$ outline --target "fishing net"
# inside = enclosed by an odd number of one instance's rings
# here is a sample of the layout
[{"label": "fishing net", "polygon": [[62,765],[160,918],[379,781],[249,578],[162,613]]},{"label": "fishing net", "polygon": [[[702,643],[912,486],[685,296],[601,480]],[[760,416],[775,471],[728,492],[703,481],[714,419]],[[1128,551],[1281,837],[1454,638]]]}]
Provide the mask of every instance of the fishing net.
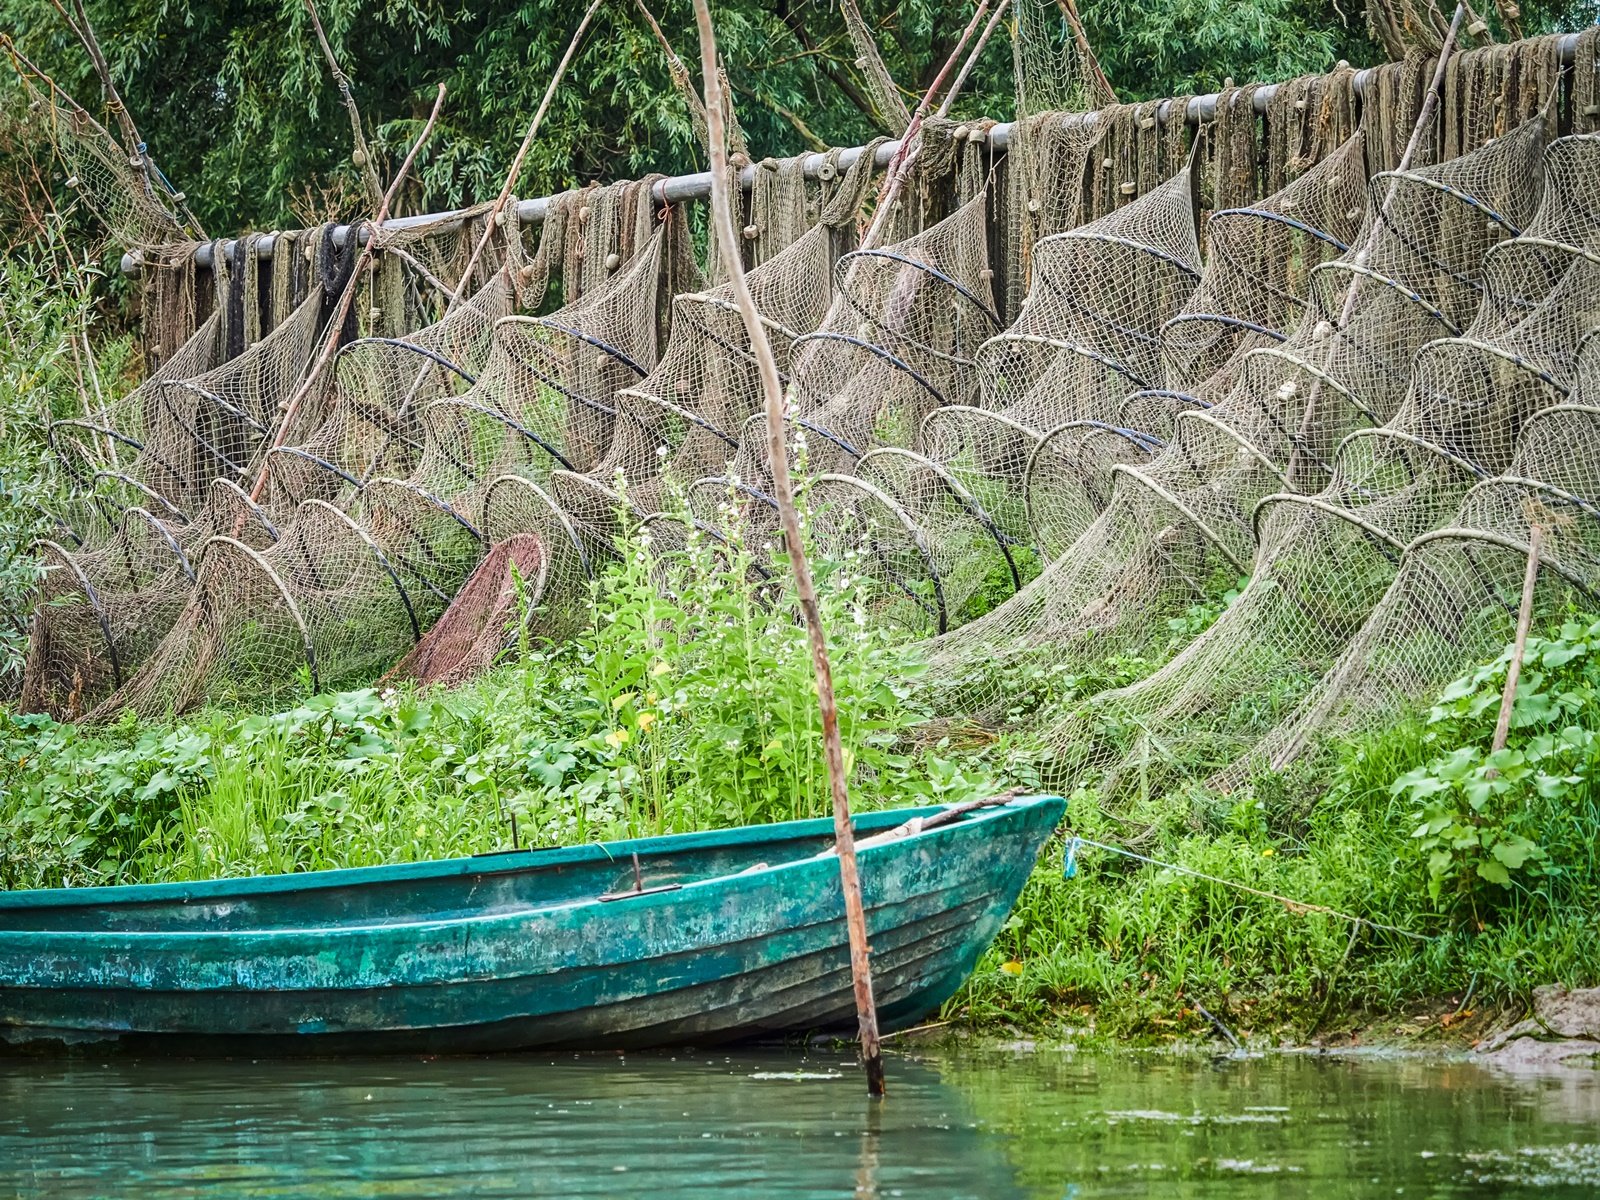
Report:
[{"label": "fishing net", "polygon": [[182,521],[137,505],[125,509],[112,536],[98,547],[69,551],[55,540],[37,545],[44,571],[36,593],[20,710],[49,713],[63,720],[81,715],[134,674],[178,618],[188,601],[202,552],[212,535],[228,534],[257,549],[270,545],[278,533],[267,515],[232,481],[216,480],[194,520]]},{"label": "fishing net", "polygon": [[[1600,322],[1600,263],[1595,254],[1600,228],[1586,199],[1600,154],[1600,145],[1589,135],[1558,140],[1548,151],[1545,204],[1524,237],[1502,244],[1492,256],[1483,322],[1491,329],[1430,346],[1419,359],[1415,398],[1390,429],[1348,444],[1363,490],[1332,495],[1330,507],[1297,511],[1293,503],[1264,510],[1263,525],[1277,541],[1315,535],[1334,517],[1364,533],[1399,570],[1367,570],[1371,580],[1342,629],[1355,637],[1332,645],[1338,660],[1302,703],[1222,777],[1232,785],[1259,761],[1282,765],[1323,728],[1347,732],[1355,719],[1392,716],[1403,703],[1425,697],[1505,640],[1503,614],[1508,603],[1513,619],[1532,525],[1546,537],[1539,601],[1547,615],[1594,583],[1594,424],[1590,398],[1600,382],[1600,361],[1592,331]],[[1429,383],[1440,357],[1456,358],[1458,386],[1449,392]],[[1381,476],[1372,468],[1386,458],[1410,469]],[[1530,305],[1529,295],[1541,278],[1550,281],[1543,296]]]},{"label": "fishing net", "polygon": [[[794,340],[787,391],[791,418],[799,438],[809,444],[808,467],[814,474],[847,467],[866,451],[880,445],[912,446],[925,413],[943,404],[963,402],[975,382],[973,353],[999,326],[990,299],[985,195],[980,192],[948,217],[916,235],[887,246],[853,250],[834,263],[834,295],[821,327]],[[757,412],[747,419],[728,475],[746,495],[769,508],[770,482],[763,417]],[[720,499],[726,481],[707,480],[694,490],[707,490],[713,507]],[[765,530],[774,527],[764,518],[757,519]]]},{"label": "fishing net", "polygon": [[[81,417],[52,420],[48,432],[51,450],[79,493],[75,509],[84,519],[72,522],[80,537],[88,541],[115,528],[120,511],[109,497],[103,499],[94,494],[100,476],[135,478],[144,471],[127,471],[143,453],[151,395],[167,381],[195,378],[205,374],[215,365],[219,353],[218,320],[213,314],[180,348],[133,390],[103,404]],[[132,490],[160,507],[162,502],[147,486],[136,482]]]},{"label": "fishing net", "polygon": [[[1524,248],[1512,240],[1491,251],[1485,277],[1489,286],[1478,319],[1462,336],[1438,339],[1419,351],[1408,396],[1389,425],[1351,434],[1339,450],[1333,481],[1316,497],[1288,493],[1266,498],[1256,511],[1262,538],[1250,582],[1214,625],[1162,669],[1134,687],[1098,696],[1085,717],[1058,731],[1063,750],[1124,759],[1107,773],[1103,792],[1136,774],[1142,788],[1166,784],[1178,775],[1211,772],[1229,763],[1278,720],[1329,666],[1379,602],[1407,545],[1450,519],[1473,483],[1508,469],[1519,432],[1531,415],[1568,397],[1581,339],[1600,319],[1600,263],[1580,254],[1571,258],[1543,297],[1528,297]],[[1495,285],[1507,276],[1516,285],[1508,294]],[[1555,193],[1546,191],[1544,212],[1552,209]]]},{"label": "fishing net", "polygon": [[1254,509],[1261,497],[1288,489],[1317,490],[1326,482],[1334,449],[1352,428],[1380,424],[1393,416],[1404,394],[1415,349],[1439,335],[1456,333],[1479,305],[1484,252],[1501,238],[1519,233],[1539,203],[1542,130],[1533,124],[1454,162],[1376,177],[1369,186],[1367,217],[1350,253],[1312,268],[1302,321],[1287,341],[1244,351],[1235,383],[1215,405],[1180,411],[1164,449],[1145,466],[1117,464],[1111,501],[1080,537],[1016,598],[935,648],[935,668],[952,689],[946,700],[962,711],[992,713],[1011,670],[1065,674],[1118,653],[1155,650],[1168,635],[1168,623],[1248,570],[1255,548]]},{"label": "fishing net", "polygon": [[1086,220],[1084,182],[1090,162],[1111,123],[1086,116],[1103,106],[1115,104],[1116,98],[1086,43],[1075,37],[1065,12],[1052,0],[1022,0],[1013,6],[1012,50],[1015,87],[1015,113],[1005,160],[1005,258],[998,266],[1003,270],[1003,313],[1010,319],[1019,314],[1030,284],[1030,266],[1038,239],[1076,227]]},{"label": "fishing net", "polygon": [[[938,564],[915,548],[921,537],[913,517],[854,468],[869,451],[885,447],[914,448],[925,415],[944,404],[964,402],[975,384],[975,352],[1000,324],[992,306],[984,217],[987,197],[981,192],[949,216],[916,236],[885,247],[853,251],[835,265],[835,297],[821,328],[793,341],[788,389],[796,469],[811,482],[804,491],[812,535],[822,553],[834,558],[859,557],[864,569],[893,593],[931,596]],[[776,531],[764,417],[757,411],[746,420],[728,474],[699,480],[689,490],[691,505],[706,522],[732,499],[741,509],[741,536],[752,549],[769,547]],[[939,628],[947,605],[912,603],[932,621],[916,628]],[[953,538],[948,560],[959,557]]]},{"label": "fishing net", "polygon": [[152,382],[145,394],[141,445],[127,475],[139,486],[154,492],[177,513],[188,514],[202,502],[213,479],[222,478],[251,487],[259,460],[281,417],[280,402],[291,394],[310,367],[321,334],[325,299],[318,289],[273,331],[230,361],[197,376],[161,378]]},{"label": "fishing net", "polygon": [[95,215],[118,244],[132,248],[156,247],[188,240],[173,195],[158,185],[139,148],[125,147],[106,128],[43,75],[19,69],[19,76],[29,97],[32,124],[48,138],[62,166],[70,188]]},{"label": "fishing net", "polygon": [[[351,484],[339,506],[317,497],[301,499],[273,545],[260,551],[229,535],[208,541],[188,606],[145,667],[89,717],[96,720],[128,707],[147,714],[236,697],[267,698],[299,679],[317,689],[370,676],[413,647],[450,602],[487,546],[479,522],[483,491],[497,474],[515,468],[543,475],[559,453],[556,437],[573,453],[584,422],[611,412],[617,384],[638,378],[655,358],[656,310],[663,235],[657,235],[607,282],[545,318],[503,317],[492,326],[485,366],[462,395],[443,395],[417,407],[417,373],[444,367],[443,386],[466,375],[457,365],[406,347],[401,369],[379,376],[402,385],[380,393],[393,408],[380,422],[362,417],[378,449],[367,460],[366,477],[324,471]],[[413,469],[404,477],[372,475],[372,465],[388,453],[381,435],[409,429],[418,436],[392,439],[415,453]],[[476,319],[434,333],[457,338],[479,327]],[[359,393],[352,391],[338,396],[341,407]]]},{"label": "fishing net", "polygon": [[581,471],[596,463],[610,442],[617,410],[616,392],[646,377],[656,360],[656,293],[661,276],[664,233],[659,233],[607,282],[546,317],[504,317],[495,327],[491,360],[475,384],[462,395],[436,400],[423,411],[423,452],[408,478],[376,477],[361,492],[359,511],[366,527],[408,578],[418,579],[434,595],[452,596],[484,546],[479,524],[489,484],[504,474],[516,474],[544,482],[554,470]]},{"label": "fishing net", "polygon": [[[625,503],[646,515],[670,506],[672,492],[725,469],[745,422],[762,408],[762,391],[755,360],[730,284],[712,290],[675,296],[672,336],[659,364],[646,378],[630,381],[617,392],[618,422],[603,458],[557,473],[553,488],[574,514],[603,525]],[[747,273],[747,284],[783,376],[788,377],[795,342],[818,326],[830,302],[831,230],[819,223],[783,251]],[[618,476],[625,482],[626,502],[617,487]]]},{"label": "fishing net", "polygon": [[1541,542],[1532,613],[1535,631],[1557,625],[1574,610],[1591,609],[1600,601],[1600,511],[1593,502],[1600,485],[1595,466],[1600,460],[1600,407],[1569,402],[1542,410],[1528,421],[1512,471],[1472,487],[1452,520],[1412,542],[1390,587],[1354,639],[1304,703],[1245,756],[1214,777],[1218,787],[1237,787],[1263,768],[1281,769],[1322,736],[1345,734],[1395,719],[1510,643],[1516,627],[1533,525],[1538,524]]},{"label": "fishing net", "polygon": [[528,624],[532,607],[544,590],[548,560],[538,536],[522,532],[494,545],[437,622],[414,648],[384,676],[382,682],[414,681],[424,685],[455,686],[491,668]]},{"label": "fishing net", "polygon": [[1032,453],[1044,433],[1070,422],[1112,423],[1123,395],[1160,384],[1160,331],[1183,306],[1201,273],[1190,173],[1186,170],[1108,216],[1038,242],[1033,259],[1033,283],[1021,316],[1011,328],[986,342],[977,353],[979,392],[976,405],[949,404],[928,414],[920,439],[929,456],[968,486],[1006,535],[1020,542],[1027,538],[1022,482]]},{"label": "fishing net", "polygon": [[421,454],[420,414],[431,402],[469,388],[489,357],[494,323],[513,312],[517,296],[510,271],[499,271],[472,296],[435,323],[403,338],[360,338],[342,345],[330,365],[328,383],[309,392],[283,442],[267,455],[266,505],[286,520],[302,500],[313,498],[332,500],[357,489],[377,473],[407,475]]},{"label": "fishing net", "polygon": [[1348,252],[1360,229],[1366,184],[1363,137],[1358,133],[1284,189],[1248,207],[1215,212],[1207,221],[1208,258],[1199,285],[1180,311],[1160,328],[1160,375],[1124,398],[1115,413],[1079,415],[1043,431],[1029,450],[1021,481],[1027,529],[1040,553],[1048,560],[1066,551],[1111,499],[1113,465],[1147,463],[1167,444],[1179,411],[1210,407],[1228,395],[1250,350],[1283,343],[1304,314],[1313,270],[1324,261]]}]

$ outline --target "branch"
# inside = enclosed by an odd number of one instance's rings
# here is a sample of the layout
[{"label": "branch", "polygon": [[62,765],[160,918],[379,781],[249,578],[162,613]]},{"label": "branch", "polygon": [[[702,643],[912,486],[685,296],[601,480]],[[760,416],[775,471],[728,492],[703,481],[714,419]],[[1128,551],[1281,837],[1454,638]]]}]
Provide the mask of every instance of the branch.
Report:
[{"label": "branch", "polygon": [[800,135],[809,150],[817,152],[823,152],[830,148],[827,142],[818,136],[803,119],[796,113],[773,100],[764,98],[754,91],[739,84],[733,84],[734,89],[776,112],[780,116]]},{"label": "branch", "polygon": [[336,84],[351,124],[353,139],[353,158],[361,172],[363,184],[369,203],[376,207],[381,204],[383,192],[375,167],[374,160],[365,137],[360,113],[354,98],[349,78],[342,69],[325,34],[314,0],[303,0],[325,59]]},{"label": "branch", "polygon": [[1107,105],[1118,103],[1117,94],[1102,69],[1088,39],[1074,0],[1055,0],[1066,20],[1080,54],[1091,74],[1099,100]]},{"label": "branch", "polygon": [[818,56],[820,71],[847,99],[876,125],[887,125],[887,119],[849,76],[837,68],[838,60],[820,47],[812,38],[801,20],[790,10],[786,0],[779,0],[775,12],[803,49]]},{"label": "branch", "polygon": [[865,249],[877,246],[877,238],[886,224],[889,211],[905,181],[913,156],[913,144],[926,116],[931,100],[987,12],[989,0],[981,1],[954,48],[923,97],[889,165],[870,225],[860,245]]},{"label": "branch", "polygon": [[[384,222],[388,219],[391,204],[422,147],[432,135],[446,95],[445,85],[441,83],[431,112],[423,129],[405,157],[387,192],[383,194],[372,229],[341,296],[339,307],[328,324],[319,357],[286,404],[273,442],[263,460],[250,494],[251,501],[258,501],[268,480],[271,451],[280,448],[287,437],[299,408],[316,383],[322,379],[329,364],[340,347],[339,330],[343,327],[365,271],[379,247]],[[357,236],[357,227],[350,226],[351,236]],[[235,537],[240,526],[236,523],[234,533]],[[238,522],[244,521],[242,510]]]},{"label": "branch", "polygon": [[198,240],[206,240],[205,230],[187,207],[183,193],[174,191],[166,184],[135,125],[130,112],[114,82],[109,66],[81,0],[73,0],[73,13],[69,13],[59,0],[49,0],[84,47],[101,82],[107,104],[117,121],[131,166],[140,171],[148,196],[153,200],[158,186],[170,196],[177,211],[173,218],[181,233],[191,229]]},{"label": "branch", "polygon": [[784,538],[811,647],[833,810],[841,883],[845,902],[852,975],[869,1096],[881,1097],[885,1092],[882,1059],[872,987],[866,926],[828,650],[813,580],[805,554],[788,465],[782,392],[777,364],[761,318],[747,284],[734,223],[716,45],[706,0],[694,0],[710,128],[713,225],[729,268],[729,278],[757,363],[763,391],[769,456]]},{"label": "branch", "polygon": [[981,56],[992,34],[1009,6],[1010,0],[1002,0],[990,18],[972,51],[968,56],[937,113],[941,119],[946,116],[960,93],[968,76]]}]

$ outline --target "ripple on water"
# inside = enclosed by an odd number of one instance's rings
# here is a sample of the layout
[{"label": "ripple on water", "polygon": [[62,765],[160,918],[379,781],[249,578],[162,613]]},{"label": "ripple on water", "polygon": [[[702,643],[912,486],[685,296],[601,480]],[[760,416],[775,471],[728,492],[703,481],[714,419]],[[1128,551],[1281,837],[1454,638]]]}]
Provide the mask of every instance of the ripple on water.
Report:
[{"label": "ripple on water", "polygon": [[1600,1080],[1527,1081],[1456,1063],[1388,1059],[1350,1062],[1291,1056],[1212,1063],[1113,1056],[965,1050],[890,1057],[888,1104],[869,1103],[856,1065],[832,1054],[641,1055],[302,1063],[0,1062],[0,1194],[61,1200],[122,1195],[205,1198],[306,1197],[587,1196],[933,1197],[939,1200],[1059,1200],[1063,1196],[1170,1196],[1184,1200],[1269,1200],[1302,1195],[1343,1200],[1395,1194],[1528,1200],[1600,1193],[1600,1146],[1594,1142]]}]

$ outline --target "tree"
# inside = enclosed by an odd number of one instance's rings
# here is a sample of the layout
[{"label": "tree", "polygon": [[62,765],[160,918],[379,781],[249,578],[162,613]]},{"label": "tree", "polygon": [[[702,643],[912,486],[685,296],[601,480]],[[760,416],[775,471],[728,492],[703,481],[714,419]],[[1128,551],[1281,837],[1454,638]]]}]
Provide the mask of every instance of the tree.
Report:
[{"label": "tree", "polygon": [[[212,235],[308,223],[358,212],[361,196],[344,117],[300,0],[87,0],[115,74],[152,150]],[[438,81],[449,87],[448,108],[398,211],[444,208],[492,195],[576,19],[575,7],[553,0],[321,0],[320,11],[333,48],[350,76],[376,152],[397,161],[419,130]],[[1365,66],[1379,55],[1358,19],[1347,21],[1332,0],[1080,0],[1084,21],[1109,77],[1125,100],[1213,90],[1229,75],[1241,83],[1327,70],[1340,58]],[[519,195],[540,195],[588,181],[704,168],[684,100],[676,93],[660,49],[629,0],[619,0],[601,10],[520,181]],[[824,0],[722,0],[714,12],[742,123],[755,153],[785,156],[821,144],[855,144],[880,131],[838,9]],[[928,85],[971,15],[971,0],[871,0],[862,5],[893,76],[911,89]],[[0,0],[0,25],[91,109],[100,94],[86,58],[46,0]],[[1008,117],[1012,111],[1011,53],[1004,37],[993,39],[957,113]],[[662,0],[655,14],[681,53],[693,42],[688,0]],[[1525,27],[1532,30],[1583,16],[1591,5],[1526,7]],[[0,137],[0,177],[10,161]]]}]

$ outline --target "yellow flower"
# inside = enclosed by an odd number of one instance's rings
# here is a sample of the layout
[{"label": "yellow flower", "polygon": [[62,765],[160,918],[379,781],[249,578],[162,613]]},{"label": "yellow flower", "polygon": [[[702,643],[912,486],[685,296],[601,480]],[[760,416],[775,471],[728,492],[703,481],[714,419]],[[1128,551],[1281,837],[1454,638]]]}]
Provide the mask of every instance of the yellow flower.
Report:
[{"label": "yellow flower", "polygon": [[669,665],[665,661],[660,661],[653,666],[650,673],[652,678],[658,678],[668,673],[670,669]]},{"label": "yellow flower", "polygon": [[645,711],[638,714],[637,721],[638,726],[641,732],[648,732],[651,726],[657,719],[657,714],[650,711]]},{"label": "yellow flower", "polygon": [[635,698],[635,694],[630,692],[615,696],[611,703],[614,711],[618,711],[624,706]]},{"label": "yellow flower", "polygon": [[1269,857],[1273,856],[1275,852],[1274,849],[1269,847],[1262,851],[1262,857]]},{"label": "yellow flower", "polygon": [[651,705],[657,704],[658,699],[657,692],[651,691],[646,694],[646,702]]},{"label": "yellow flower", "polygon": [[629,734],[627,730],[623,729],[610,731],[605,737],[605,741],[607,745],[614,749],[618,749],[624,745],[629,741]]},{"label": "yellow flower", "polygon": [[1003,973],[1014,976],[1020,975],[1024,969],[1024,965],[1019,961],[1011,960],[1001,964],[1000,969]]}]

